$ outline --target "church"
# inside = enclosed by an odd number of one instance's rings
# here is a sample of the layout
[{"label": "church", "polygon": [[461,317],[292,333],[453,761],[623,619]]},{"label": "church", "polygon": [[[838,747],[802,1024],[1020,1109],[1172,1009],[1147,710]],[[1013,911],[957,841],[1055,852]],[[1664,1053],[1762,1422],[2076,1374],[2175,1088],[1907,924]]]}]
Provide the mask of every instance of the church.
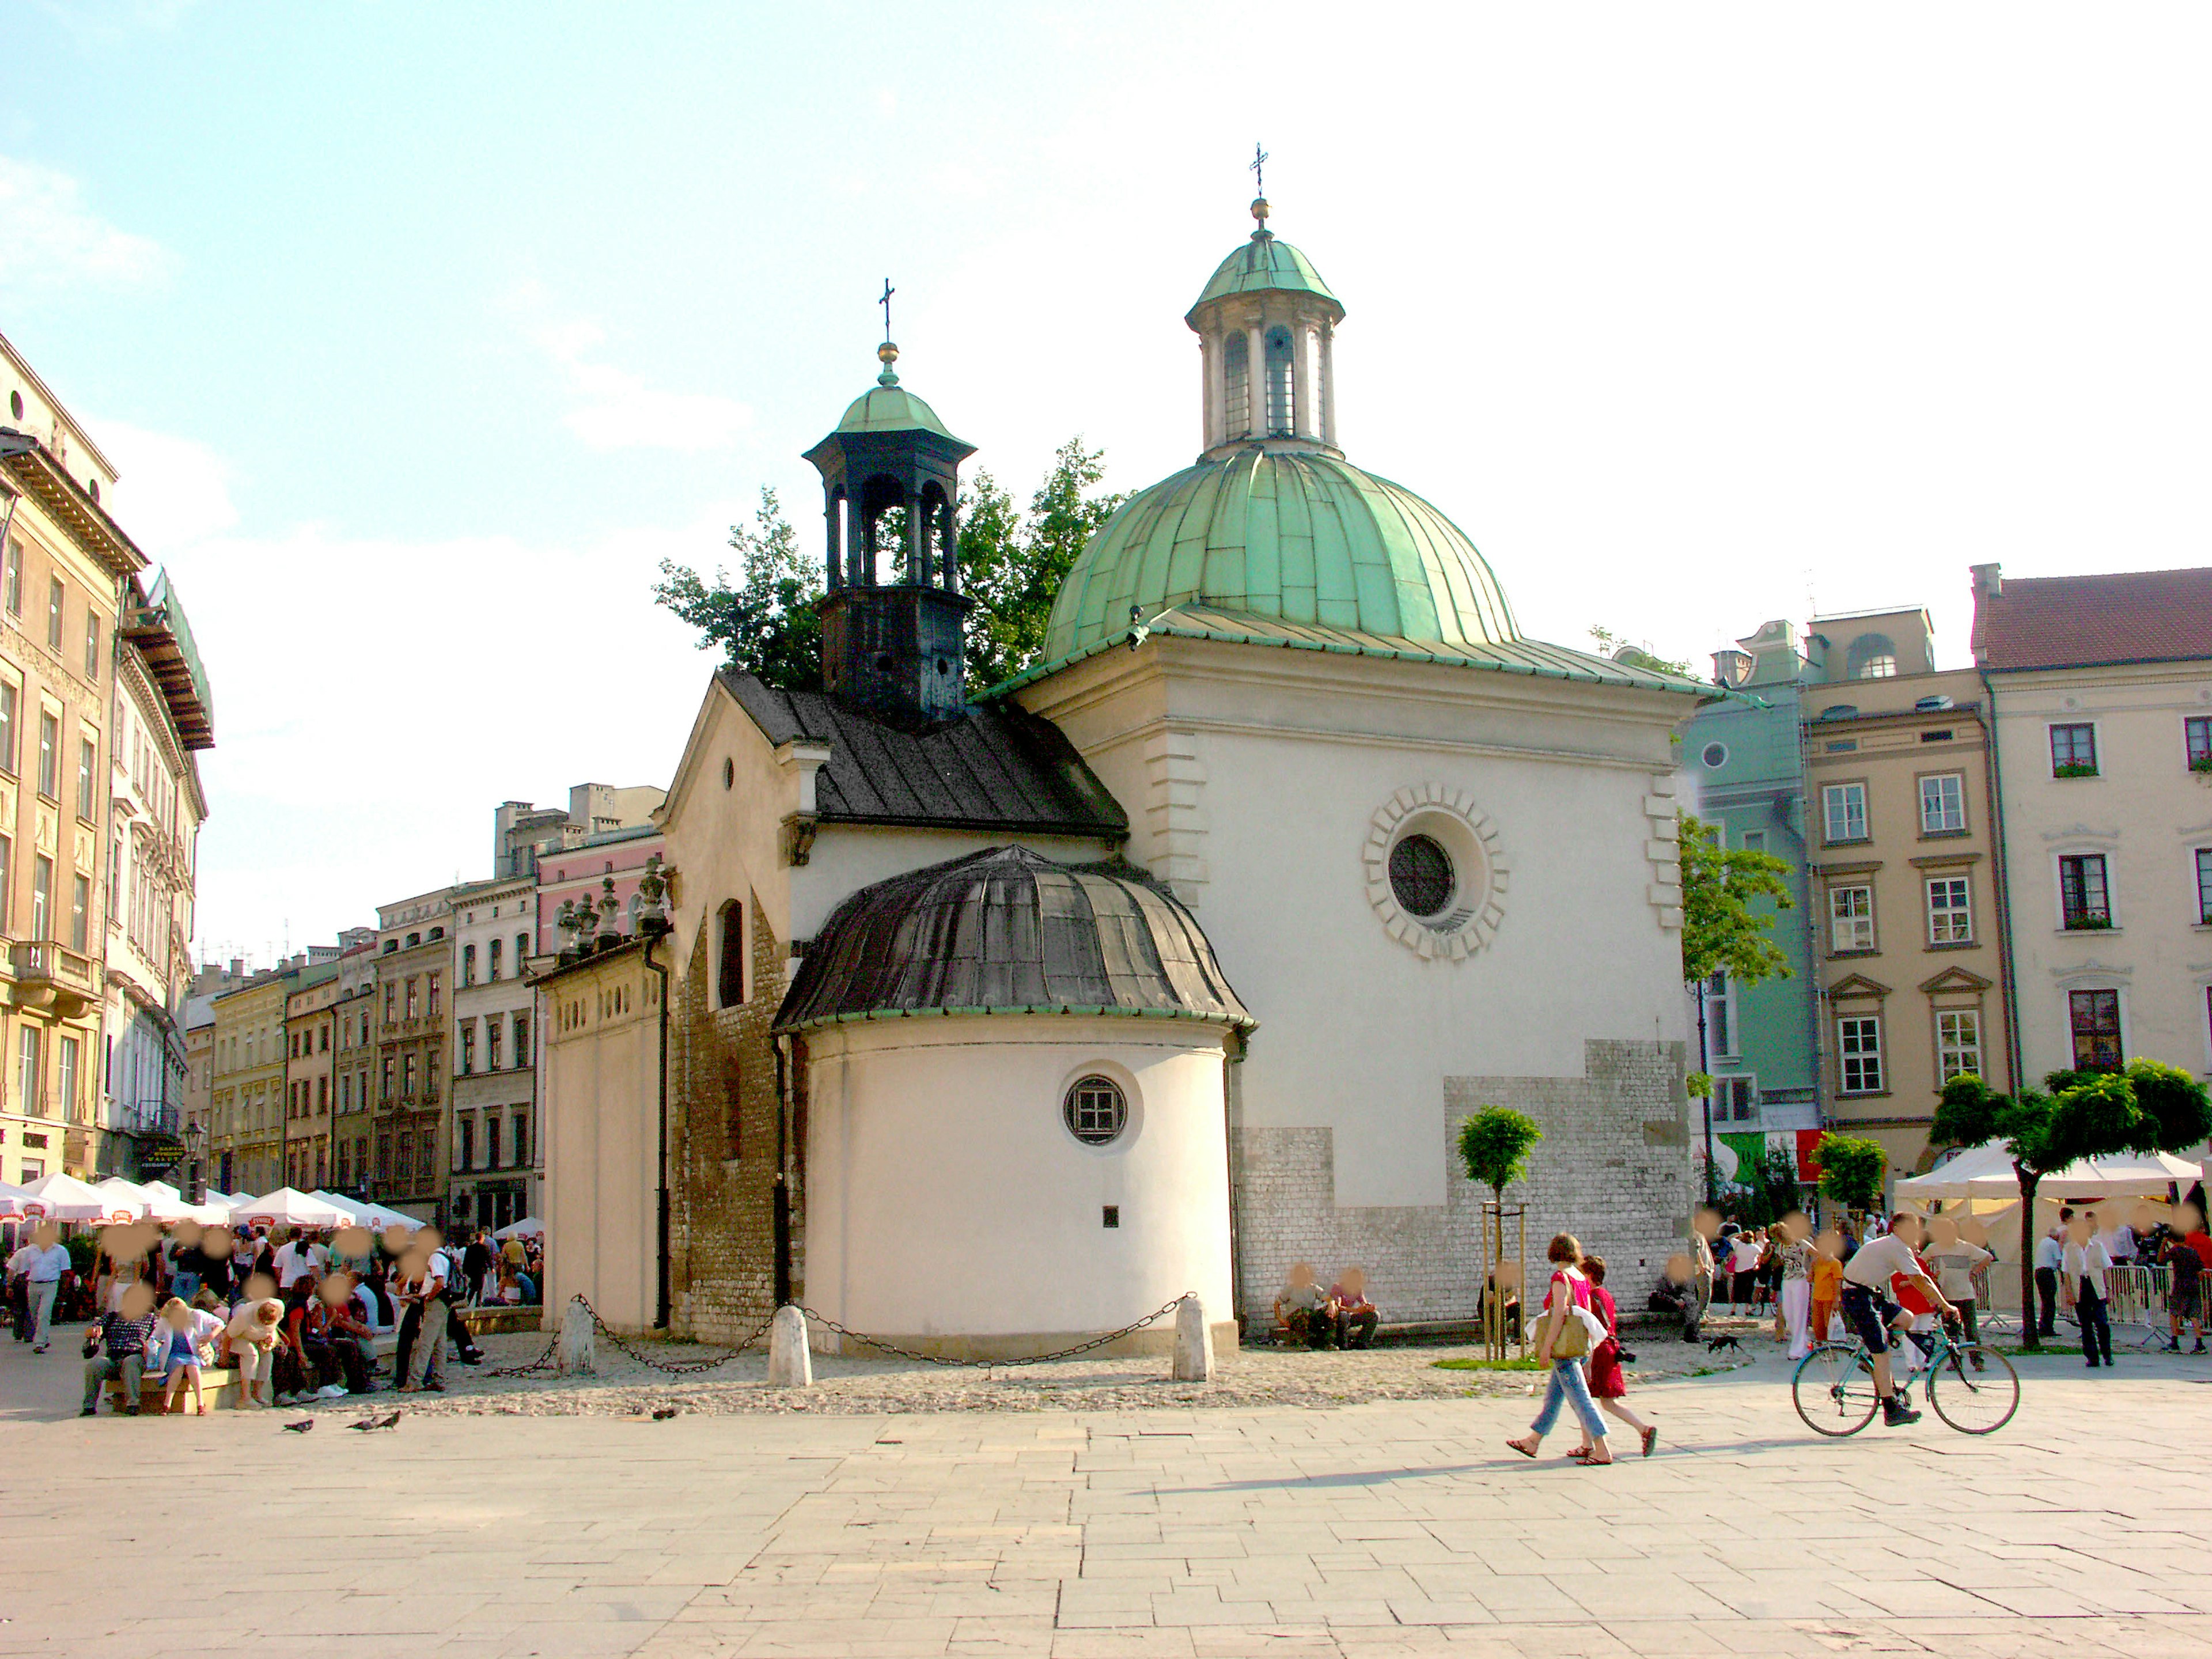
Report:
[{"label": "church", "polygon": [[[1118,1329],[1195,1291],[1221,1343],[1263,1331],[1291,1263],[1363,1267],[1387,1325],[1470,1320],[1480,1293],[1480,1189],[1457,1167],[1458,1127],[1485,1105],[1516,1107],[1543,1128],[1524,1188],[1532,1248],[1564,1229],[1607,1256],[1624,1302],[1640,1299],[1685,1235],[1691,1204],[1672,738],[1711,687],[1522,636],[1500,580],[1468,538],[1428,501],[1349,461],[1335,413],[1334,348],[1346,311],[1305,255],[1273,234],[1262,198],[1253,232],[1216,267],[1183,320],[1197,338],[1204,448],[1190,465],[1131,497],[1078,556],[1053,605],[1042,661],[977,696],[966,689],[955,517],[967,444],[899,378],[887,343],[877,380],[810,451],[824,501],[822,687],[791,692],[726,668],[710,680],[662,808],[668,860],[634,933],[584,907],[544,989],[549,1306],[582,1291],[611,1326],[731,1340],[791,1300],[849,1329],[952,1358],[1017,1358]],[[1167,1321],[1116,1344],[1139,1352],[1170,1340]]]}]

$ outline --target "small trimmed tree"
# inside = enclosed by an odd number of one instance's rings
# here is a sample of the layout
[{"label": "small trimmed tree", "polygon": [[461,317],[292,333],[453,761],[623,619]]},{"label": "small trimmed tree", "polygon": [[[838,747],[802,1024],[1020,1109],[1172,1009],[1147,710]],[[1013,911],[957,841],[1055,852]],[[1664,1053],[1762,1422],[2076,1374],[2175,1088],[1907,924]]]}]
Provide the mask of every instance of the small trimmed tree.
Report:
[{"label": "small trimmed tree", "polygon": [[1880,1142],[1829,1132],[1818,1142],[1814,1154],[1820,1168],[1820,1190],[1849,1211],[1863,1214],[1879,1207],[1887,1165],[1887,1153]]},{"label": "small trimmed tree", "polygon": [[1525,1177],[1527,1155],[1543,1133],[1533,1120],[1514,1109],[1490,1105],[1480,1109],[1462,1124],[1457,1146],[1468,1179],[1492,1187],[1496,1200],[1502,1205],[1503,1187]]},{"label": "small trimmed tree", "polygon": [[[2012,1158],[2022,1203],[2021,1293],[2024,1315],[2033,1309],[2033,1249],[2035,1195],[2041,1180],[2082,1159],[2130,1152],[2180,1152],[2212,1134],[2212,1101],[2203,1085],[2184,1071],[2140,1058],[2118,1073],[2055,1073],[2047,1079],[2056,1092],[2024,1090],[2015,1097],[1990,1091],[1979,1077],[1966,1073],[1947,1083],[1929,1132],[1931,1144],[1964,1148],[2000,1141]],[[2024,1346],[2039,1348],[2035,1318],[2022,1317]]]}]

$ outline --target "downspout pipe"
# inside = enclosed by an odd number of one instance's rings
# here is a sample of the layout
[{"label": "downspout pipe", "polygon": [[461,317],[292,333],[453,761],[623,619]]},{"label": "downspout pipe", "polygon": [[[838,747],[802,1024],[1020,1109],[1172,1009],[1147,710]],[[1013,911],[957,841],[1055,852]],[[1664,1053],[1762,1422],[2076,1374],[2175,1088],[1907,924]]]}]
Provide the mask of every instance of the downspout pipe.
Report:
[{"label": "downspout pipe", "polygon": [[1986,666],[1979,666],[1977,673],[1984,690],[1985,714],[1983,718],[1987,781],[1991,811],[1993,896],[1998,933],[2000,977],[2004,1014],[2005,1040],[2010,1093],[2016,1094],[2024,1085],[2016,970],[2009,895],[2009,867],[2005,825],[1995,687]]},{"label": "downspout pipe", "polygon": [[653,960],[653,947],[666,933],[657,929],[647,933],[643,951],[643,963],[659,980],[657,1086],[656,1298],[655,1328],[667,1330],[672,1321],[672,1209],[668,1173],[669,1154],[669,1117],[667,1075],[669,1048],[669,971],[666,964]]},{"label": "downspout pipe", "polygon": [[775,1308],[781,1309],[792,1302],[789,1164],[788,1149],[792,1057],[787,1046],[791,1039],[779,1036],[772,1041],[775,1057],[777,1116],[776,1165],[772,1194],[774,1246],[774,1293]]}]

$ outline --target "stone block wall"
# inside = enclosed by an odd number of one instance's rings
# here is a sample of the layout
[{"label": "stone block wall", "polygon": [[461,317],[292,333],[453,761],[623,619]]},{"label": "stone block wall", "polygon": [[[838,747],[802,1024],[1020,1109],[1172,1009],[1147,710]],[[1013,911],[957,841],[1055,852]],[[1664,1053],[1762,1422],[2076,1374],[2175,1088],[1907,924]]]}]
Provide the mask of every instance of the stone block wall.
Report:
[{"label": "stone block wall", "polygon": [[774,1188],[777,1156],[778,1090],[770,1026],[785,993],[788,949],[761,920],[761,907],[748,893],[746,914],[750,960],[746,1001],[734,1009],[716,1008],[715,919],[708,916],[671,992],[672,1319],[676,1333],[710,1343],[738,1340],[752,1333],[775,1310]]},{"label": "stone block wall", "polygon": [[1310,1261],[1326,1284],[1344,1265],[1362,1265],[1386,1322],[1472,1320],[1484,1272],[1479,1223],[1488,1189],[1470,1183],[1461,1171],[1455,1145],[1462,1123],[1486,1105],[1504,1105],[1527,1113],[1544,1133],[1528,1158],[1529,1179],[1506,1190],[1507,1203],[1526,1204],[1531,1277],[1540,1273],[1545,1248],[1556,1231],[1569,1231],[1608,1262],[1608,1284],[1625,1310],[1638,1308],[1686,1236],[1692,1194],[1682,1043],[1589,1039],[1583,1077],[1445,1078],[1443,1146],[1448,1200],[1443,1206],[1340,1206],[1335,1203],[1334,1129],[1247,1127],[1241,1134],[1238,1205],[1242,1307],[1254,1329],[1267,1328],[1273,1303],[1293,1261]]}]

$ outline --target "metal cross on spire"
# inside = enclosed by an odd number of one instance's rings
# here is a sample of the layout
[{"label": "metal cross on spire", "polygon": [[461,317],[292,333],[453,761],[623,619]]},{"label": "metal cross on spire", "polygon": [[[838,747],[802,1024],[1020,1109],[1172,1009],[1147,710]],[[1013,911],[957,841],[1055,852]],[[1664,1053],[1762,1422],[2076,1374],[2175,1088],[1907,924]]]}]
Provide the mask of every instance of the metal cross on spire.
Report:
[{"label": "metal cross on spire", "polygon": [[884,308],[885,325],[884,342],[888,343],[891,340],[890,322],[890,300],[896,291],[886,276],[884,286],[884,291],[878,302]]},{"label": "metal cross on spire", "polygon": [[1261,145],[1255,143],[1255,160],[1248,167],[1255,175],[1255,196],[1264,198],[1264,184],[1263,166],[1268,156]]}]

